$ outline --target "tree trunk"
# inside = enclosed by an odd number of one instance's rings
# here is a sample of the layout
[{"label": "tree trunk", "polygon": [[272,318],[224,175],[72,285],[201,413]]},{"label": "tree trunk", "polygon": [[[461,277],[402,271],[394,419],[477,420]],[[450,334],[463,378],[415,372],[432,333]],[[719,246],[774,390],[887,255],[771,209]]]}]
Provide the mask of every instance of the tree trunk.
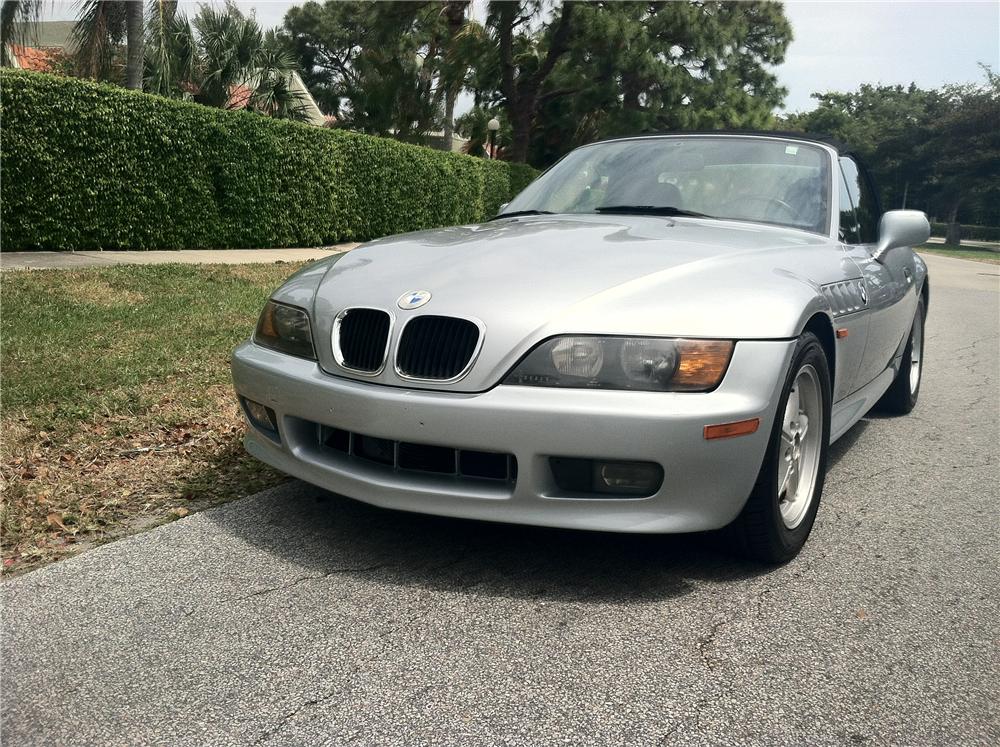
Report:
[{"label": "tree trunk", "polygon": [[562,3],[559,19],[551,32],[548,50],[537,70],[529,75],[516,76],[513,51],[513,31],[516,13],[515,3],[499,3],[497,35],[501,74],[501,90],[504,95],[504,104],[513,133],[511,144],[505,152],[505,160],[516,162],[526,162],[532,127],[538,105],[540,91],[559,58],[567,51],[571,19],[575,3],[567,2]]},{"label": "tree trunk", "polygon": [[512,142],[504,151],[504,160],[521,163],[526,163],[530,143],[530,139],[536,104],[536,97],[532,96],[526,102],[522,97],[512,106],[508,105],[507,109],[512,131]]},{"label": "tree trunk", "polygon": [[142,90],[143,66],[144,20],[144,2],[135,0],[125,2],[126,10],[126,37],[127,47],[126,70],[126,88],[137,90]]},{"label": "tree trunk", "polygon": [[450,87],[445,93],[445,113],[443,127],[443,138],[444,150],[449,152],[452,150],[453,140],[454,112],[458,91]]},{"label": "tree trunk", "polygon": [[[445,150],[451,152],[453,145],[454,111],[457,98],[463,85],[452,80],[447,80],[443,82],[447,87],[445,91],[445,113],[443,127],[443,138]],[[448,29],[448,47],[450,53],[465,22],[465,16],[470,0],[453,0],[445,4],[445,13]]]},{"label": "tree trunk", "polygon": [[956,200],[949,212],[948,223],[945,241],[946,245],[960,246],[961,236],[961,227],[957,220],[957,215],[959,204]]}]

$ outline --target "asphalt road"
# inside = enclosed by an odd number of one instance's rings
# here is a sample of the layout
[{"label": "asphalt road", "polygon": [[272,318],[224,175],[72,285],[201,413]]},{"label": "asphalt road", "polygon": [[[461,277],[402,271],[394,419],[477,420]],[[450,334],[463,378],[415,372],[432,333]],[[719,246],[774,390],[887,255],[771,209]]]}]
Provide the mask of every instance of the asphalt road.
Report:
[{"label": "asphalt road", "polygon": [[766,569],[734,560],[712,538],[612,536],[481,524],[383,511],[295,483],[129,538],[3,584],[2,721],[4,744],[514,745],[583,744],[1000,744],[1000,417],[998,327],[1000,323],[1000,267],[930,256],[932,287],[925,379],[919,409],[904,419],[867,418],[837,444],[816,528],[802,556],[782,568]]}]

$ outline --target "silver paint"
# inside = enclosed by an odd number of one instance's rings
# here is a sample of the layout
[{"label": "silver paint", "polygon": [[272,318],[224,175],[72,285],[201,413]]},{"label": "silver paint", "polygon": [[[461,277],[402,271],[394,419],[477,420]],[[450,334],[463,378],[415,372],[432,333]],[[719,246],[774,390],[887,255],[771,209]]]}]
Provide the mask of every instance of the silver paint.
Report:
[{"label": "silver paint", "polygon": [[[516,217],[385,238],[303,269],[273,294],[272,299],[306,308],[311,316],[319,363],[284,356],[247,341],[234,354],[233,373],[238,393],[271,406],[280,416],[281,446],[251,431],[245,442],[253,455],[288,473],[361,500],[400,509],[495,520],[620,531],[685,531],[721,527],[739,513],[759,470],[796,338],[809,322],[848,332],[834,343],[831,440],[837,439],[877,401],[896,375],[927,274],[926,266],[902,240],[918,241],[926,228],[924,216],[885,214],[879,244],[841,244],[832,219],[826,236],[785,227],[729,220],[625,215],[549,215]],[[715,392],[701,394],[560,390],[500,385],[515,363],[543,339],[560,334],[614,334],[737,339],[728,374]],[[433,293],[433,314],[474,318],[481,327],[480,347],[468,369],[451,382],[411,380],[389,365],[371,377],[342,368],[330,343],[338,315],[353,305],[392,310],[415,287]],[[395,472],[317,454],[301,425],[306,420],[383,438],[516,454],[520,471],[515,489],[458,485],[453,479]],[[547,467],[547,456],[644,459],[661,463],[666,475],[662,491],[648,499],[575,499],[558,495]],[[703,426],[760,416],[755,435],[705,442]],[[394,358],[402,324],[392,325],[387,354]],[[400,312],[401,322],[429,312],[419,308]],[[839,214],[839,190],[832,189],[831,217]],[[836,151],[823,146],[835,166]]]}]

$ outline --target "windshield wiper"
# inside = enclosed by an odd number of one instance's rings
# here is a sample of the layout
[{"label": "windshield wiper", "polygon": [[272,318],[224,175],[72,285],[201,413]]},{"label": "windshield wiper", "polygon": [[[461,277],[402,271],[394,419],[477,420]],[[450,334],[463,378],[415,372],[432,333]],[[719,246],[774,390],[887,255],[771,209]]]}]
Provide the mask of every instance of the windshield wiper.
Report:
[{"label": "windshield wiper", "polygon": [[550,215],[555,214],[551,211],[541,210],[522,210],[499,214],[489,219],[491,221],[506,218],[533,215]]},{"label": "windshield wiper", "polygon": [[712,218],[712,216],[697,212],[685,210],[671,206],[633,205],[611,205],[595,207],[595,212],[599,213],[620,214],[642,214],[701,218]]}]

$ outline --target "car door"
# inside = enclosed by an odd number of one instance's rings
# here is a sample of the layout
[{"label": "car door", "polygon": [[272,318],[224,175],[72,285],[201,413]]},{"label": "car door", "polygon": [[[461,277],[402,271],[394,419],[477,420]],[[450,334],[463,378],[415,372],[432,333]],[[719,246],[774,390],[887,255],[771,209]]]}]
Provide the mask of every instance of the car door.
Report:
[{"label": "car door", "polygon": [[841,237],[845,250],[861,271],[863,284],[862,298],[868,310],[869,320],[867,341],[856,379],[856,389],[870,382],[889,366],[908,332],[916,304],[913,253],[907,249],[892,250],[880,261],[874,258],[877,242],[877,226],[881,211],[869,176],[858,162],[848,156],[840,157],[841,174],[851,206],[841,205]]}]

